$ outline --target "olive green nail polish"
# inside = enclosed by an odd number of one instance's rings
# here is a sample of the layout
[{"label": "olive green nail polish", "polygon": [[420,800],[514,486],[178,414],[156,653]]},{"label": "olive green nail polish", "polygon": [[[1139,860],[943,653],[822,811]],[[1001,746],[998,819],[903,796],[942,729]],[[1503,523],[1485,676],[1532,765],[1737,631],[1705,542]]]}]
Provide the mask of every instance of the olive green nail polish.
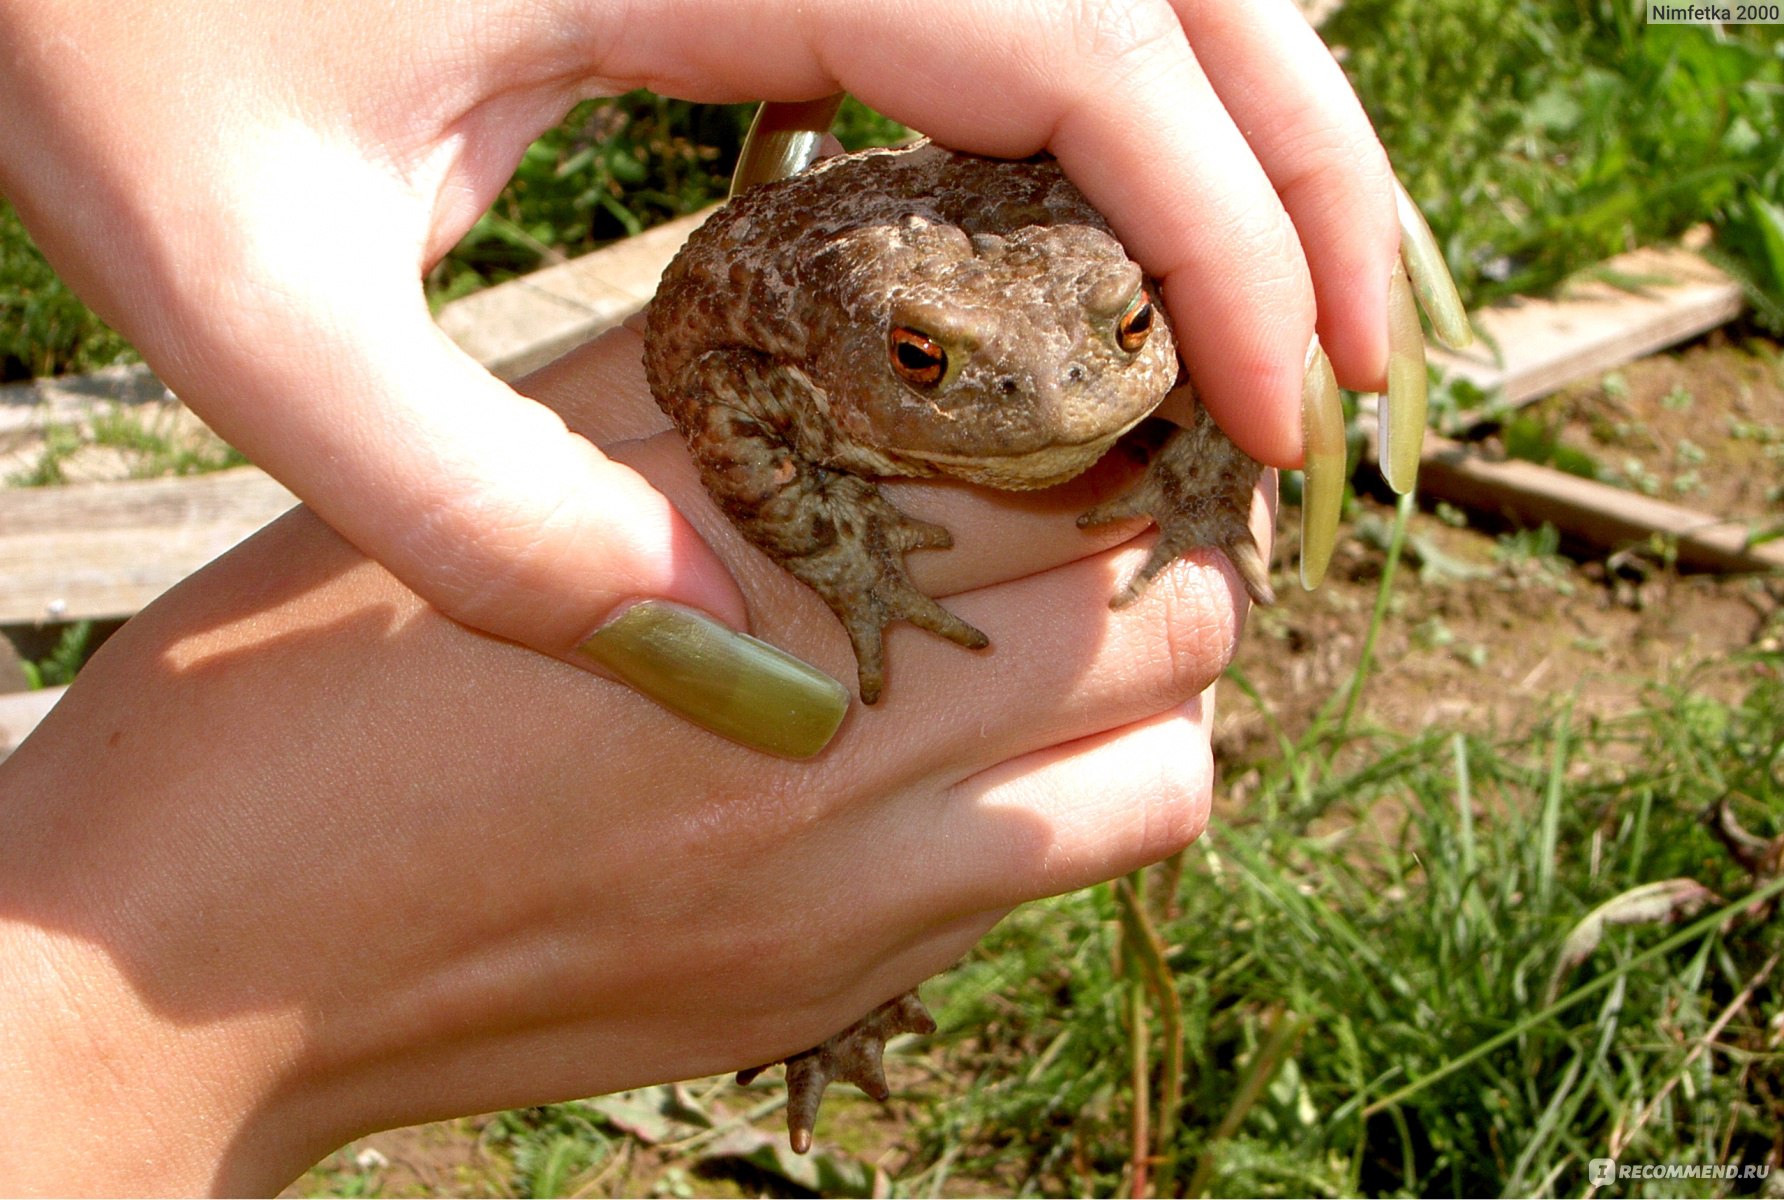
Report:
[{"label": "olive green nail polish", "polygon": [[1335,546],[1346,475],[1346,446],[1343,415],[1336,378],[1329,360],[1316,337],[1309,350],[1302,392],[1304,450],[1300,562],[1300,578],[1303,589],[1312,590],[1322,582]]},{"label": "olive green nail polish", "polygon": [[1419,304],[1431,321],[1433,333],[1444,346],[1458,350],[1472,344],[1474,335],[1447,264],[1418,206],[1396,178],[1395,187],[1397,215],[1401,231],[1401,255]]},{"label": "olive green nail polish", "polygon": [[1427,402],[1427,374],[1423,332],[1404,266],[1397,262],[1389,283],[1388,312],[1389,363],[1386,403],[1380,406],[1380,460],[1383,477],[1396,493],[1406,494],[1416,483],[1426,424]]},{"label": "olive green nail polish", "polygon": [[595,632],[577,651],[644,695],[706,729],[751,748],[790,758],[807,758],[829,743],[847,710],[850,696],[842,684],[810,665],[765,642],[730,629],[702,613],[660,600],[636,603]]},{"label": "olive green nail polish", "polygon": [[803,102],[765,102],[759,106],[745,139],[731,183],[729,194],[735,196],[758,184],[777,181],[799,173],[814,161],[844,98],[842,92],[818,100]]}]

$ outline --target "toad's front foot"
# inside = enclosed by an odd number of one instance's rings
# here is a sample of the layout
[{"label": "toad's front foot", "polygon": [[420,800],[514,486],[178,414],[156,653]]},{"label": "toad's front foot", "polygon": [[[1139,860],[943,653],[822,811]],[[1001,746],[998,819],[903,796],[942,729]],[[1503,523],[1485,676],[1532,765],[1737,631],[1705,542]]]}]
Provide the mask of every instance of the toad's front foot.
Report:
[{"label": "toad's front foot", "polygon": [[1195,423],[1187,428],[1175,428],[1152,450],[1147,472],[1130,493],[1085,512],[1077,521],[1081,528],[1132,517],[1148,517],[1158,526],[1158,538],[1147,561],[1111,600],[1111,607],[1121,608],[1142,594],[1155,576],[1178,557],[1200,545],[1220,548],[1238,571],[1253,602],[1267,606],[1275,601],[1265,562],[1249,527],[1251,499],[1261,468],[1226,437],[1199,407]]},{"label": "toad's front foot", "polygon": [[912,584],[903,564],[903,554],[914,549],[947,549],[953,541],[945,528],[907,516],[884,498],[873,483],[849,475],[829,474],[824,481],[821,502],[813,505],[824,517],[812,523],[826,534],[807,552],[780,557],[784,566],[821,595],[846,628],[857,659],[860,692],[863,703],[875,704],[884,686],[884,630],[893,622],[901,619],[973,650],[989,645],[987,636],[953,614]]},{"label": "toad's front foot", "polygon": [[[825,1088],[833,1079],[852,1083],[873,1098],[882,1102],[890,1095],[883,1071],[883,1052],[887,1040],[901,1033],[928,1034],[936,1029],[935,1023],[914,989],[883,1004],[852,1025],[813,1048],[787,1058],[787,1122],[791,1147],[799,1154],[807,1153]],[[757,1067],[737,1073],[737,1083],[748,1084],[767,1067]]]}]

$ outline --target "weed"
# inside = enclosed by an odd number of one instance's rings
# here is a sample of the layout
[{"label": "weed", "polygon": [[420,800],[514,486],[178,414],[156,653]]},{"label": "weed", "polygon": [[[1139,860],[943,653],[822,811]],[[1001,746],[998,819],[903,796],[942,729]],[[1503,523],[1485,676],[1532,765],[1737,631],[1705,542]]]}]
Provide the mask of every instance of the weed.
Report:
[{"label": "weed", "polygon": [[568,1103],[543,1107],[514,1110],[497,1115],[483,1133],[487,1144],[505,1153],[512,1166],[511,1185],[516,1196],[561,1196],[573,1194],[613,1155],[613,1141],[602,1121],[582,1103]]},{"label": "weed", "polygon": [[43,658],[35,661],[27,660],[20,663],[29,687],[33,690],[63,686],[72,682],[81,667],[93,651],[93,622],[79,621],[67,625],[62,631],[54,648]]},{"label": "weed", "polygon": [[[1533,728],[1502,737],[1431,731],[1407,737],[1322,723],[1271,758],[1237,770],[1258,784],[1244,817],[1219,825],[1198,844],[1158,931],[1178,981],[1188,1056],[1181,1108],[1158,1116],[1173,1127],[1173,1154],[1195,1166],[1187,1194],[1530,1194],[1583,1189],[1588,1159],[1627,1152],[1648,1161],[1766,1163],[1784,1119],[1784,1060],[1773,1048],[1765,996],[1775,995],[1778,878],[1737,861],[1703,819],[1730,795],[1769,847],[1784,828],[1784,658],[1771,654],[1721,668],[1748,671],[1754,686],[1737,702],[1718,701],[1689,677],[1614,720],[1576,718],[1565,702]],[[1133,1180],[1119,1115],[1129,1096],[1110,963],[1115,946],[1107,891],[1063,899],[1013,918],[976,956],[978,976],[940,982],[957,1060],[984,1072],[964,1100],[929,1115],[928,1151],[992,1173],[1020,1193],[1115,1193]],[[983,996],[983,977],[1056,981]]]},{"label": "weed", "polygon": [[132,479],[203,474],[246,464],[246,457],[204,429],[183,425],[177,407],[136,407],[115,405],[98,413],[88,424],[55,423],[45,428],[43,445],[33,466],[7,476],[6,483],[12,486],[50,486],[67,482],[72,461],[91,446],[117,451]]},{"label": "weed", "polygon": [[11,203],[0,197],[0,383],[72,371],[87,371],[134,357],[125,341],[80,302],[48,265],[29,238]]},{"label": "weed", "polygon": [[1784,62],[1769,31],[1759,26],[1725,30],[1648,24],[1626,0],[1579,0],[1571,4],[1533,4],[1515,0],[1349,0],[1323,28],[1328,40],[1345,48],[1345,65],[1412,195],[1418,198],[1442,242],[1465,299],[1473,306],[1510,294],[1542,292],[1586,266],[1643,241],[1672,236],[1701,221],[1717,225],[1723,254],[1747,286],[1763,323],[1784,328],[1784,166],[1775,149],[1784,141]]},{"label": "weed", "polygon": [[7,486],[30,487],[59,485],[66,482],[63,466],[86,442],[79,428],[68,423],[52,423],[43,429],[43,442],[35,463],[29,467],[9,474],[4,481]]}]

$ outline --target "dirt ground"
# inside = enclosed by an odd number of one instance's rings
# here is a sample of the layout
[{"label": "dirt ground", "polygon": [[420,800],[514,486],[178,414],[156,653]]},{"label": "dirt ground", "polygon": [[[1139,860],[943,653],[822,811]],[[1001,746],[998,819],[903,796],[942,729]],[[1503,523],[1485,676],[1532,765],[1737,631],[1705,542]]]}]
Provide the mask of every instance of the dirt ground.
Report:
[{"label": "dirt ground", "polygon": [[[1638,705],[1654,682],[1678,681],[1688,667],[1749,647],[1777,647],[1784,630],[1781,581],[1681,573],[1666,566],[1663,551],[1648,547],[1584,547],[1497,525],[1490,514],[1462,513],[1428,497],[1409,527],[1405,556],[1375,652],[1377,668],[1365,694],[1364,714],[1378,725],[1404,732],[1434,724],[1471,729],[1506,729],[1563,699],[1583,713],[1606,715]],[[1549,432],[1577,464],[1582,458],[1658,497],[1709,513],[1742,517],[1758,530],[1784,523],[1784,360],[1775,341],[1717,335],[1567,388],[1522,413],[1519,424]],[[1326,584],[1312,594],[1290,586],[1277,609],[1255,613],[1238,664],[1285,727],[1295,730],[1354,670],[1375,600],[1392,510],[1383,498],[1364,498],[1346,529]],[[1264,721],[1244,696],[1224,700],[1216,754],[1239,761],[1259,754]],[[1502,436],[1484,444],[1501,450]]]},{"label": "dirt ground", "polygon": [[[1358,721],[1404,733],[1430,726],[1509,732],[1567,702],[1581,715],[1611,715],[1656,701],[1651,689],[1744,649],[1784,647],[1784,580],[1680,574],[1649,548],[1563,546],[1530,532],[1495,527],[1486,515],[1458,513],[1428,498],[1412,522]],[[1551,434],[1567,458],[1589,457],[1600,469],[1652,494],[1708,512],[1741,516],[1760,529],[1784,523],[1784,346],[1740,332],[1718,334],[1566,389],[1527,411],[1522,426]],[[1237,664],[1272,716],[1293,735],[1352,677],[1375,604],[1394,507],[1385,497],[1363,496],[1348,517],[1328,579],[1316,593],[1285,583],[1277,608],[1254,612]],[[488,1117],[377,1134],[346,1148],[294,1187],[290,1194],[348,1194],[369,1184],[385,1195],[498,1193],[508,1187],[508,1165],[486,1137]],[[753,1195],[750,1175],[689,1173],[688,1160],[670,1148],[628,1144],[593,1177],[580,1179],[581,1194]],[[859,1159],[898,1161],[899,1113],[853,1096],[826,1100],[826,1122]],[[1270,753],[1274,739],[1262,709],[1230,684],[1223,689],[1215,755],[1225,763],[1244,763]],[[1736,693],[1743,687],[1740,666],[1693,676],[1694,685]],[[756,1097],[717,1087],[714,1104],[740,1112]],[[1277,568],[1293,569],[1294,530],[1284,528]],[[1241,805],[1245,797],[1228,793],[1217,804]],[[778,1113],[758,1124],[773,1135]]]}]

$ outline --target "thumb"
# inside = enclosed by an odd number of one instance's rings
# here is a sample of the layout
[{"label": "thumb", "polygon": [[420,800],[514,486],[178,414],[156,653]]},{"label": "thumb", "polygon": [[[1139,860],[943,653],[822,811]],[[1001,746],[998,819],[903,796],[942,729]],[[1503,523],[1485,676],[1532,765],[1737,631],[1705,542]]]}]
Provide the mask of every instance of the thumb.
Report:
[{"label": "thumb", "polygon": [[179,357],[206,365],[190,379],[168,380],[215,429],[288,486],[328,523],[436,608],[465,624],[620,680],[714,732],[768,752],[803,758],[826,745],[847,708],[847,690],[814,668],[739,632],[747,620],[743,597],[727,569],[669,501],[638,474],[568,430],[558,415],[498,381],[436,329],[412,280],[380,290],[360,267],[357,283],[322,306],[303,303],[291,272],[278,273],[280,305],[249,304],[206,326],[204,353]]}]

